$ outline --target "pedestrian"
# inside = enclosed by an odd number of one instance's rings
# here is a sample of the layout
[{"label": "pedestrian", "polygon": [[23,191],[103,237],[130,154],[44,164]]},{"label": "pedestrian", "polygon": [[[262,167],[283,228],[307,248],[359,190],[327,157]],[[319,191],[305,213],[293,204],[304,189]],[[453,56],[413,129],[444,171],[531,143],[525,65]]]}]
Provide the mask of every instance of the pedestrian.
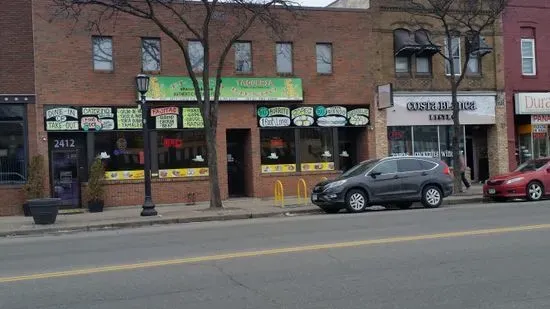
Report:
[{"label": "pedestrian", "polygon": [[459,159],[460,159],[460,165],[461,179],[467,190],[468,188],[469,190],[470,184],[466,178],[465,175],[466,166],[465,159],[463,153],[463,151],[461,151]]}]

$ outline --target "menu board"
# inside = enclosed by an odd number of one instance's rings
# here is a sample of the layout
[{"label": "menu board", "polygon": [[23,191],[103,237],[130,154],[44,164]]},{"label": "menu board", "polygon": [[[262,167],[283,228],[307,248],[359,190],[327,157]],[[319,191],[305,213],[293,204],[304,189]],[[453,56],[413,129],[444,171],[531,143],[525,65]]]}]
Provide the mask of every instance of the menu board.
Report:
[{"label": "menu board", "polygon": [[80,119],[80,125],[82,130],[87,131],[93,130],[97,131],[104,130],[113,130],[115,127],[113,108],[109,107],[83,107],[81,111],[82,116]]},{"label": "menu board", "polygon": [[330,106],[322,105],[302,106],[261,106],[257,108],[258,126],[275,128],[280,127],[334,127],[357,126],[365,126],[369,124],[369,108],[360,106]]},{"label": "menu board", "polygon": [[165,107],[153,108],[151,110],[151,115],[155,120],[156,129],[178,129],[178,122],[179,108],[174,106],[169,107]]},{"label": "menu board", "polygon": [[47,131],[75,131],[79,130],[79,124],[78,120],[79,116],[78,109],[71,107],[52,107],[45,110],[45,126]]},{"label": "menu board", "polygon": [[117,108],[117,129],[141,129],[143,124],[142,117],[142,112],[140,108]]},{"label": "menu board", "polygon": [[203,128],[204,124],[202,116],[200,110],[200,108],[182,108],[183,128]]}]

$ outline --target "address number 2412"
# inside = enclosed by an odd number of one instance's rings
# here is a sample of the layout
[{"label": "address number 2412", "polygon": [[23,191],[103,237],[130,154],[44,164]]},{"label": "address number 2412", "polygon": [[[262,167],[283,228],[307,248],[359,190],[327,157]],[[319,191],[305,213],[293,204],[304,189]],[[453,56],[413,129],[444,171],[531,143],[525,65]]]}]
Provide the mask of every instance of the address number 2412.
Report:
[{"label": "address number 2412", "polygon": [[75,140],[73,139],[55,139],[54,142],[54,148],[74,148],[75,146]]}]

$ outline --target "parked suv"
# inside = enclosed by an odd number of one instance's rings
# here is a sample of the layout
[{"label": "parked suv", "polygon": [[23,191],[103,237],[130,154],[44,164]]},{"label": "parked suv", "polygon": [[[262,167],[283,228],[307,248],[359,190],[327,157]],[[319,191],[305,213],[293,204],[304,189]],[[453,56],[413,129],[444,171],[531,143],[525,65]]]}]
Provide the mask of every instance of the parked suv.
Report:
[{"label": "parked suv", "polygon": [[452,194],[453,186],[453,179],[448,165],[442,161],[429,157],[406,156],[408,157],[390,157],[365,161],[353,167],[334,180],[328,180],[317,184],[312,191],[311,201],[328,213],[337,213],[344,207],[350,212],[360,212],[370,205],[378,205],[387,206],[394,205],[402,209],[407,209],[415,202],[421,202],[427,208],[436,208],[441,205],[443,198]]}]

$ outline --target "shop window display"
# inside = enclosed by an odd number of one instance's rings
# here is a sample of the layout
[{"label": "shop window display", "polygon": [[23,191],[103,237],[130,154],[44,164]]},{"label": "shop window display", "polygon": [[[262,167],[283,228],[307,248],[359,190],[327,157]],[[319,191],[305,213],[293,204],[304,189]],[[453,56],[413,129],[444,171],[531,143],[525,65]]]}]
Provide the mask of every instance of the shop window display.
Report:
[{"label": "shop window display", "polygon": [[410,126],[397,126],[393,127],[388,127],[388,146],[389,148],[388,152],[390,156],[403,156],[412,155],[412,130]]},{"label": "shop window display", "polygon": [[24,106],[12,105],[0,106],[0,183],[17,183],[24,182],[26,178],[26,158],[24,121]]},{"label": "shop window display", "polygon": [[281,172],[292,172],[296,171],[295,133],[295,130],[291,129],[260,129],[261,156],[262,172],[266,173]]},{"label": "shop window display", "polygon": [[301,171],[334,170],[334,156],[335,158],[333,143],[333,129],[329,128],[305,128],[303,129],[299,129],[300,137],[300,145]]},{"label": "shop window display", "polygon": [[94,146],[95,152],[99,154],[104,153],[109,157],[104,160],[106,171],[106,179],[138,179],[143,178],[144,157],[143,148],[143,137],[140,131],[115,131],[107,132],[95,133],[95,142]]},{"label": "shop window display", "polygon": [[157,142],[158,156],[159,178],[185,177],[198,176],[208,176],[207,148],[204,130],[186,130],[184,131],[158,131]]}]

